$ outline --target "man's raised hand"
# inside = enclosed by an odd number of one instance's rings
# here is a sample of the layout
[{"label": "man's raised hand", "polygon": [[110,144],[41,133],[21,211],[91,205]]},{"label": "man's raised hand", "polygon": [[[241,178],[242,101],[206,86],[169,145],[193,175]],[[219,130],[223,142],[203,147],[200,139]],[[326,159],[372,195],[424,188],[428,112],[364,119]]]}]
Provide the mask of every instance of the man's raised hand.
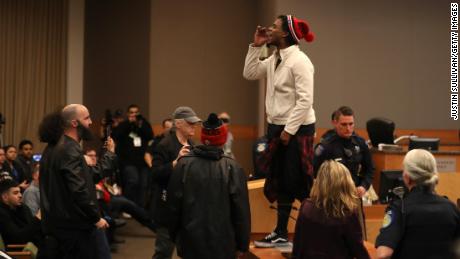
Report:
[{"label": "man's raised hand", "polygon": [[257,25],[256,31],[254,35],[254,39],[253,46],[258,47],[259,47],[266,43],[268,40],[267,30],[266,27],[258,26]]}]

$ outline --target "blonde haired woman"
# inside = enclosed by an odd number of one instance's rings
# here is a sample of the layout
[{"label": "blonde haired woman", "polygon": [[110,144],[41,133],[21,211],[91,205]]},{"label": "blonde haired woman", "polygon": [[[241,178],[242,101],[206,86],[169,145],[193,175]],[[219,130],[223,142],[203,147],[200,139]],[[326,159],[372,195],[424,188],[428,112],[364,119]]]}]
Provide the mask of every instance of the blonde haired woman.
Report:
[{"label": "blonde haired woman", "polygon": [[294,240],[293,257],[297,259],[304,258],[332,258],[336,259],[343,258],[370,258],[363,243],[362,232],[357,211],[359,203],[355,185],[347,168],[342,164],[333,160],[329,160],[322,163],[310,193],[310,198],[305,200],[302,204],[297,221]]}]

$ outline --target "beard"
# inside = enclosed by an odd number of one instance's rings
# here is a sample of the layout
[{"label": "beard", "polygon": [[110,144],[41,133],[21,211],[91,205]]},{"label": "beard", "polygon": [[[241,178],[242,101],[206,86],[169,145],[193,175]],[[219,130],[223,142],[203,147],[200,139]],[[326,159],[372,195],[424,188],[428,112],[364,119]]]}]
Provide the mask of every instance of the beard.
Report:
[{"label": "beard", "polygon": [[82,140],[86,141],[90,141],[94,139],[94,136],[92,132],[89,128],[84,127],[80,122],[81,121],[76,121],[78,122],[77,131],[78,137]]}]

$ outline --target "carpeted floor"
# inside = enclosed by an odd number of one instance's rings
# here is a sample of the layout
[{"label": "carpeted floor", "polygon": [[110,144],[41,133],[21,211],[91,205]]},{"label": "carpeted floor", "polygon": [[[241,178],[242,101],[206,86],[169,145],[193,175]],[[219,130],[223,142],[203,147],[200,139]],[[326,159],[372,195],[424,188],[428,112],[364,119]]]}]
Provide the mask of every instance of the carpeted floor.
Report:
[{"label": "carpeted floor", "polygon": [[[132,219],[128,219],[126,225],[117,230],[117,237],[125,240],[125,243],[116,245],[118,246],[117,252],[112,253],[112,259],[149,259],[153,256],[155,241],[155,234]],[[273,249],[255,249],[251,244],[251,250],[253,253],[247,253],[243,259],[255,259],[259,258],[270,259],[284,259],[285,257],[281,255],[280,251]],[[180,259],[175,252],[172,259]]]},{"label": "carpeted floor", "polygon": [[[136,221],[132,219],[128,219],[126,225],[117,230],[116,234],[118,238],[124,239],[126,243],[118,244],[117,247],[117,251],[111,255],[113,259],[148,259],[152,257],[154,251],[155,239],[155,234],[151,232],[148,228],[142,226]],[[180,258],[174,254],[173,259]]]},{"label": "carpeted floor", "polygon": [[[117,230],[117,237],[125,240],[126,243],[118,244],[117,252],[112,253],[112,259],[149,259],[153,256],[155,241],[155,234],[151,232],[148,228],[141,226],[139,223],[132,219],[128,219],[126,225]],[[244,259],[252,259],[256,258],[271,259],[282,259],[289,258],[289,255],[283,254],[281,253],[284,252],[276,249],[255,249],[252,243],[249,250],[252,252],[245,255]],[[371,258],[374,258],[376,252],[371,243],[366,244],[371,251]],[[257,240],[263,237],[263,234],[255,234],[250,238],[253,240]],[[376,227],[368,223],[368,233],[370,229],[375,232]],[[172,259],[180,259],[175,252]],[[375,233],[370,232],[373,241]],[[376,222],[380,227],[381,223]],[[293,239],[291,235],[289,239]]]}]

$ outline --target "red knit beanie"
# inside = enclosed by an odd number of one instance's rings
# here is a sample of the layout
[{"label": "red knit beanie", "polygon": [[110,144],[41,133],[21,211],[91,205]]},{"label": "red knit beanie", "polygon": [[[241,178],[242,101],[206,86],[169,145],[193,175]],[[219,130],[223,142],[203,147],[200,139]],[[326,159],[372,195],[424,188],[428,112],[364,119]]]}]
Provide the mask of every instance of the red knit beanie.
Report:
[{"label": "red knit beanie", "polygon": [[306,40],[308,42],[312,42],[315,38],[313,33],[310,30],[309,26],[306,21],[301,20],[291,15],[287,15],[288,26],[291,34],[296,41],[299,42],[302,38]]},{"label": "red knit beanie", "polygon": [[227,126],[219,119],[215,113],[211,113],[206,121],[204,121],[202,125],[201,136],[201,142],[205,145],[217,146],[221,146],[225,144],[227,139],[227,132],[228,134]]}]

